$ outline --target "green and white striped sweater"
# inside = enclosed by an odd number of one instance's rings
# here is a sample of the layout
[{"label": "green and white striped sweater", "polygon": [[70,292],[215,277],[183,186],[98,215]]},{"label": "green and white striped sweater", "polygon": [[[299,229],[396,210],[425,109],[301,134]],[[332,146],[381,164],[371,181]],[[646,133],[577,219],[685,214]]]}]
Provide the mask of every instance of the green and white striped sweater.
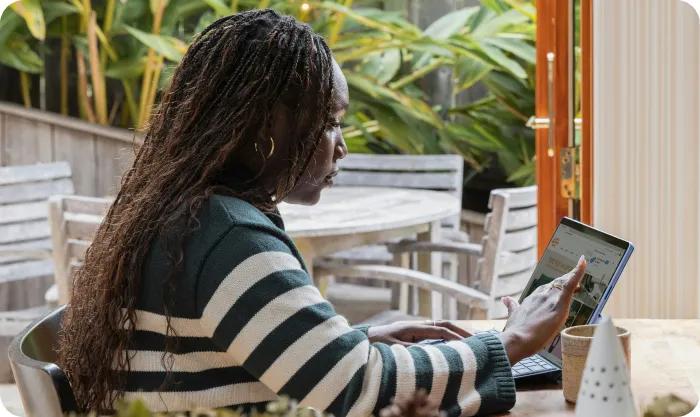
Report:
[{"label": "green and white striped sweater", "polygon": [[492,335],[477,335],[464,340],[432,345],[403,346],[369,342],[365,328],[351,327],[320,294],[307,273],[299,253],[285,232],[279,216],[264,214],[248,203],[232,197],[212,196],[197,216],[201,227],[186,241],[184,270],[174,291],[176,302],[170,323],[177,334],[171,372],[167,373],[163,361],[166,327],[163,305],[163,281],[168,275],[168,263],[161,244],[155,243],[146,262],[142,294],[138,301],[136,332],[129,348],[131,364],[123,391],[126,399],[142,398],[153,411],[178,411],[199,407],[254,406],[276,398],[278,393],[296,399],[303,405],[330,412],[339,417],[376,415],[393,397],[402,398],[424,387],[450,416],[483,414],[510,409],[515,401],[515,390],[508,360],[500,340]]}]

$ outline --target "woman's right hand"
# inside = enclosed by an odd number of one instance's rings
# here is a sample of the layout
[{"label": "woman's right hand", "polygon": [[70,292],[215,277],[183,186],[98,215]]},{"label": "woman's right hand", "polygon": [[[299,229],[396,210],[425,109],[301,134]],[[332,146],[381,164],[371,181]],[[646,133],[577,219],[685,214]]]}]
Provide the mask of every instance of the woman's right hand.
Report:
[{"label": "woman's right hand", "polygon": [[550,283],[539,287],[520,304],[510,297],[504,297],[503,301],[508,310],[509,317],[504,330],[499,336],[503,343],[511,364],[515,364],[522,359],[536,353],[552,341],[561,330],[568,316],[574,293],[578,290],[580,282],[585,275],[586,263],[585,256],[581,256],[576,267],[569,273],[554,280]]}]

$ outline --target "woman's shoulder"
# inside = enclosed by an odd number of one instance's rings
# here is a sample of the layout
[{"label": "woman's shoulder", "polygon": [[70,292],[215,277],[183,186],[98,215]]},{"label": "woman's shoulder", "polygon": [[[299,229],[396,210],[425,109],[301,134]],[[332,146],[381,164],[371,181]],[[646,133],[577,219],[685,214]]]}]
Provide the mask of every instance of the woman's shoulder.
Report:
[{"label": "woman's shoulder", "polygon": [[256,207],[245,200],[232,196],[217,194],[210,196],[203,208],[201,217],[205,217],[210,218],[218,223],[227,223],[232,226],[262,226],[279,228],[268,216]]}]

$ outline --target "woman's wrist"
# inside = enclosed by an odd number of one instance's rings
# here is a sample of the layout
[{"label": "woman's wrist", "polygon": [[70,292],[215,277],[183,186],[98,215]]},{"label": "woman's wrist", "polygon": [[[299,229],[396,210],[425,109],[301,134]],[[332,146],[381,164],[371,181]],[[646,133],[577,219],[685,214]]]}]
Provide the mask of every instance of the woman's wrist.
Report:
[{"label": "woman's wrist", "polygon": [[499,334],[498,336],[501,341],[503,345],[511,365],[511,366],[518,362],[527,356],[529,356],[524,350],[524,345],[522,337],[516,333],[511,331],[506,331]]}]

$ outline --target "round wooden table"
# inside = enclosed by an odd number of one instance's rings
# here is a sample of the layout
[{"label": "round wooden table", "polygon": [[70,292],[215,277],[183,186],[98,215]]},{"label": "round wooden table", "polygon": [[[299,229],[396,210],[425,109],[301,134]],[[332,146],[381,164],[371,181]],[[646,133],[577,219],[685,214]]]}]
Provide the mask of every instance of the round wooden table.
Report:
[{"label": "round wooden table", "polygon": [[341,250],[368,244],[386,241],[392,238],[420,234],[431,234],[434,238],[440,232],[440,220],[458,215],[461,205],[457,198],[444,192],[398,188],[368,187],[333,187],[323,191],[320,202],[313,206],[306,206],[281,203],[279,207],[287,232],[295,241],[304,258],[309,261],[309,270],[314,257],[332,253]]},{"label": "round wooden table", "polygon": [[[279,209],[284,220],[287,233],[293,238],[306,264],[309,274],[313,274],[313,266],[314,258],[347,249],[416,235],[418,240],[435,241],[439,239],[441,220],[460,214],[461,203],[456,197],[444,192],[398,188],[366,187],[339,187],[324,190],[320,202],[313,206],[305,206],[280,203]],[[441,275],[441,260],[439,252],[418,255],[418,270],[435,275]],[[325,294],[326,283],[316,277],[315,281],[321,292]]]}]

